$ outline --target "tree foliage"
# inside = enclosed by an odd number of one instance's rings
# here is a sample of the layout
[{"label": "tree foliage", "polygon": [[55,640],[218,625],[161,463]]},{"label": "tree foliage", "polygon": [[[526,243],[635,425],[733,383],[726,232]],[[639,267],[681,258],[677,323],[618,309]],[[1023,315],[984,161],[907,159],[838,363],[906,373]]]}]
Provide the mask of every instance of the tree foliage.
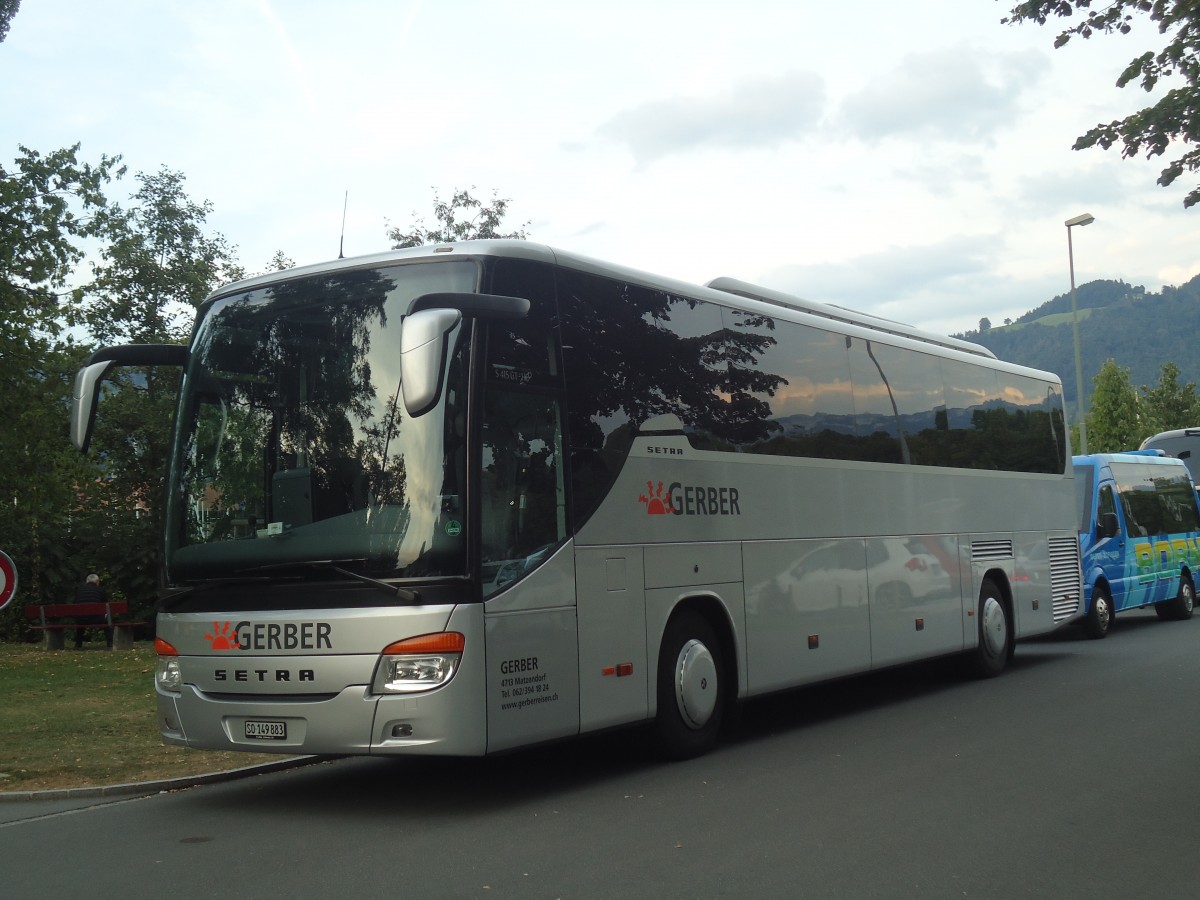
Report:
[{"label": "tree foliage", "polygon": [[[183,175],[166,170],[138,177],[140,187],[125,210],[104,195],[110,182],[124,174],[117,157],[102,157],[96,164],[80,161],[77,146],[45,154],[22,147],[13,167],[0,167],[0,422],[0,545],[18,565],[21,589],[17,604],[68,600],[86,572],[99,572],[113,597],[127,599],[143,611],[153,603],[161,527],[161,503],[176,373],[121,372],[99,411],[95,456],[83,457],[70,444],[67,437],[71,382],[90,349],[76,342],[84,328],[102,342],[168,342],[185,340],[193,308],[218,281],[242,274],[223,238],[205,233],[209,205],[193,203],[183,191]],[[0,637],[14,638],[23,626],[19,614],[7,611],[0,619]],[[90,281],[84,261],[93,258]]]},{"label": "tree foliage", "polygon": [[1162,364],[1159,382],[1154,386],[1132,387],[1128,369],[1120,367],[1110,357],[1096,377],[1092,403],[1088,416],[1089,452],[1112,452],[1135,449],[1148,437],[1160,432],[1194,426],[1200,422],[1200,401],[1195,383],[1179,384],[1179,367],[1173,361]]},{"label": "tree foliage", "polygon": [[129,209],[110,209],[100,223],[108,240],[95,267],[92,295],[80,317],[96,340],[103,344],[120,341],[142,343],[179,343],[186,340],[196,307],[216,284],[243,276],[234,259],[233,250],[221,235],[209,236],[204,229],[211,202],[195,203],[185,194],[183,174],[163,168],[154,174],[138,173],[139,188]]},{"label": "tree foliage", "polygon": [[[1170,186],[1184,171],[1196,172],[1200,165],[1200,71],[1200,4],[1192,0],[1110,0],[1093,8],[1093,0],[1027,0],[1014,6],[1002,22],[1013,25],[1031,21],[1044,26],[1052,17],[1069,18],[1080,16],[1058,34],[1053,45],[1057,48],[1067,45],[1073,37],[1087,39],[1096,34],[1131,34],[1136,20],[1144,15],[1167,40],[1162,50],[1139,52],[1123,70],[1115,83],[1120,89],[1136,81],[1149,93],[1163,80],[1176,78],[1183,83],[1167,91],[1153,104],[1125,118],[1098,124],[1076,140],[1073,149],[1121,146],[1123,156],[1164,156],[1171,144],[1184,144],[1192,147],[1168,162],[1157,180],[1161,186]],[[1200,202],[1200,185],[1189,191],[1183,200],[1185,208]]]},{"label": "tree foliage", "polygon": [[1088,452],[1112,452],[1136,448],[1142,439],[1142,429],[1140,422],[1138,396],[1130,382],[1128,369],[1119,367],[1113,359],[1108,359],[1096,377],[1091,407],[1087,416],[1089,443]]},{"label": "tree foliage", "polygon": [[1172,362],[1166,362],[1162,367],[1160,380],[1155,387],[1141,386],[1141,421],[1143,433],[1140,440],[1163,431],[1191,427],[1200,422],[1200,398],[1197,394],[1197,387],[1194,381],[1181,385],[1179,381],[1180,374],[1178,366]]},{"label": "tree foliage", "polygon": [[11,21],[19,9],[21,0],[0,0],[0,42],[3,42],[8,33]]},{"label": "tree foliage", "polygon": [[[217,284],[243,275],[225,238],[205,231],[211,203],[196,203],[184,192],[184,175],[165,169],[152,174],[138,173],[139,186],[128,209],[114,209],[104,216],[108,241],[94,270],[94,280],[79,316],[99,343],[182,343],[187,340],[196,307]],[[123,540],[108,561],[113,578],[126,586],[136,607],[153,596],[161,533],[171,430],[180,372],[152,367],[119,369],[110,377],[115,387],[99,406],[93,445],[103,456],[104,478],[88,495],[92,508],[107,513],[106,532]]]},{"label": "tree foliage", "polygon": [[67,537],[78,486],[95,477],[94,467],[72,450],[67,439],[69,394],[72,376],[83,356],[83,349],[59,338],[74,291],[67,287],[83,257],[86,242],[97,235],[101,216],[107,209],[104,186],[123,173],[118,157],[103,156],[95,163],[80,161],[78,145],[44,154],[22,146],[12,167],[0,165],[0,423],[0,545],[17,563],[23,600],[58,600],[75,575],[66,564],[79,556]]},{"label": "tree foliage", "polygon": [[295,267],[296,264],[294,260],[288,256],[281,250],[277,250],[272,257],[267,266],[267,270],[271,272],[280,271]]},{"label": "tree foliage", "polygon": [[434,195],[434,215],[439,224],[436,228],[428,227],[423,218],[415,218],[410,231],[404,231],[397,227],[388,228],[387,235],[394,249],[479,239],[526,239],[527,221],[510,233],[501,232],[501,224],[508,210],[509,199],[498,197],[498,192],[493,191],[491,203],[485,204],[469,192],[475,190],[473,185],[469,190],[455,189],[449,202],[440,199],[435,188]]},{"label": "tree foliage", "polygon": [[[97,236],[103,227],[100,215],[107,208],[104,186],[125,173],[118,157],[103,156],[96,165],[78,160],[79,144],[44,155],[23,146],[11,170],[0,165],[0,340],[22,343],[28,333],[41,337],[57,335],[61,329],[65,295],[62,290],[84,256],[83,240]],[[5,343],[3,356],[7,358],[13,347]]]}]

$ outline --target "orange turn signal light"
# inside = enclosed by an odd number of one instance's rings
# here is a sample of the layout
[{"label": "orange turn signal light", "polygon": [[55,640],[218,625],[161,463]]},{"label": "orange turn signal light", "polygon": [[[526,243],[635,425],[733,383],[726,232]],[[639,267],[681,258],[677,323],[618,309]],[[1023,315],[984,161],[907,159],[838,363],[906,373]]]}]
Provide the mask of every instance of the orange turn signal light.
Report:
[{"label": "orange turn signal light", "polygon": [[382,655],[419,655],[449,653],[463,653],[465,646],[465,636],[457,632],[442,632],[418,636],[395,642],[382,649]]}]

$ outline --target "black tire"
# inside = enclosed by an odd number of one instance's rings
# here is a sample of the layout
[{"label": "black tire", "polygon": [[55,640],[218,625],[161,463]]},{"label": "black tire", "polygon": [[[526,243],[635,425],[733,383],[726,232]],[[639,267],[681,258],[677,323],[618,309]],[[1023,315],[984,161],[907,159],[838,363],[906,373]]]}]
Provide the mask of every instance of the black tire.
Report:
[{"label": "black tire", "polygon": [[1168,618],[1176,620],[1186,620],[1192,618],[1195,604],[1195,588],[1189,576],[1183,575],[1180,580],[1179,588],[1176,597],[1169,601],[1155,605],[1161,618]]},{"label": "black tire", "polygon": [[686,759],[708,752],[715,744],[720,733],[729,687],[726,683],[722,649],[715,631],[705,618],[694,612],[685,610],[672,616],[665,631],[660,651],[657,681],[657,711],[654,726],[655,742],[660,754],[671,759]]},{"label": "black tire", "polygon": [[1085,629],[1088,636],[1094,639],[1101,639],[1107,636],[1115,617],[1113,602],[1110,592],[1102,585],[1098,584],[1093,588],[1092,603],[1084,621]]},{"label": "black tire", "polygon": [[982,581],[977,608],[977,646],[968,656],[970,667],[975,675],[982,678],[995,677],[1004,671],[1012,654],[1013,646],[1013,633],[1011,613],[1005,597],[991,577]]}]

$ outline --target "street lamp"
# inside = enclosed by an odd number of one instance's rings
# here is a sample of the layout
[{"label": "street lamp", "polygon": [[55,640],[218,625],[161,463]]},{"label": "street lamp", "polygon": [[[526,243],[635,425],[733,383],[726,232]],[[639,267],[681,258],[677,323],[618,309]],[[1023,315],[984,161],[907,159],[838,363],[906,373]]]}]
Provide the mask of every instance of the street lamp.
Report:
[{"label": "street lamp", "polygon": [[1075,373],[1077,396],[1077,417],[1079,428],[1081,454],[1087,454],[1087,446],[1081,354],[1073,258],[1073,253],[1071,229],[1075,226],[1085,226],[1095,221],[1095,217],[1087,212],[1069,219],[1064,222],[1067,230],[1070,274]]}]

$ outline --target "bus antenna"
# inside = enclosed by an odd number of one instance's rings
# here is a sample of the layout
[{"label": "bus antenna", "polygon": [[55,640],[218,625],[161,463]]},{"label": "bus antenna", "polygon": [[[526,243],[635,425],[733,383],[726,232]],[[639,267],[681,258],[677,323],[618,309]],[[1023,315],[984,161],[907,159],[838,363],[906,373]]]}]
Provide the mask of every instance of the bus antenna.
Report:
[{"label": "bus antenna", "polygon": [[348,190],[346,190],[344,198],[343,218],[339,243],[339,254],[338,259],[344,259],[344,238],[346,214],[348,203]]}]

